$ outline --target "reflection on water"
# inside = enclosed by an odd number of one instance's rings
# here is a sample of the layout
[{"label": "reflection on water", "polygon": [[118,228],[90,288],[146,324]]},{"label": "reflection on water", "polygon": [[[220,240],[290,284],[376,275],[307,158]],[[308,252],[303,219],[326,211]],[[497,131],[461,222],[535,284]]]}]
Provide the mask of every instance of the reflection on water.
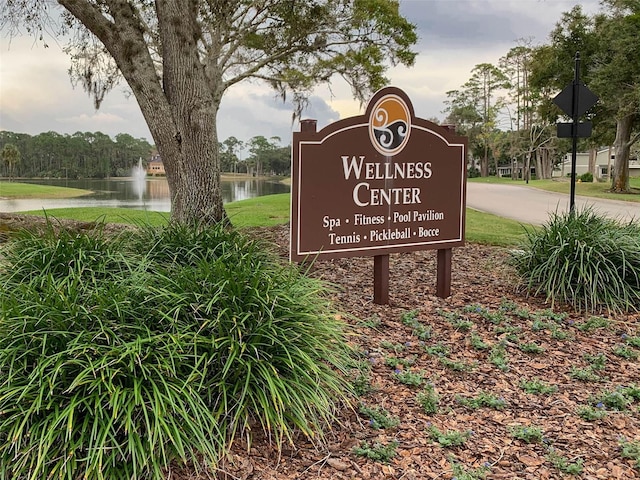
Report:
[{"label": "reflection on water", "polygon": [[[149,178],[143,179],[134,177],[103,180],[88,179],[76,180],[57,179],[53,180],[19,180],[24,183],[30,183],[78,188],[92,191],[92,194],[81,197],[62,199],[16,199],[6,200],[1,198],[2,194],[0,189],[0,212],[14,212],[45,209],[83,207],[89,206],[131,208],[165,212],[170,212],[170,200],[168,184],[165,178]],[[221,184],[224,203],[277,193],[286,193],[290,191],[290,187],[276,181],[249,178],[238,180],[223,180]]]}]

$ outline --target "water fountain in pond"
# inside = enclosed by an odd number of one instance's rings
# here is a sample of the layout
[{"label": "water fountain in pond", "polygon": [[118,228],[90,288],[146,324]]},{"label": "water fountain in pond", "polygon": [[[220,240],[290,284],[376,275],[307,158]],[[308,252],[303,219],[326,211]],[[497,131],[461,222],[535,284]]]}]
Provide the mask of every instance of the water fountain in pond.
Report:
[{"label": "water fountain in pond", "polygon": [[146,191],[146,169],[143,167],[141,158],[139,158],[138,164],[133,167],[131,173],[132,182],[134,192],[139,199],[142,199]]}]

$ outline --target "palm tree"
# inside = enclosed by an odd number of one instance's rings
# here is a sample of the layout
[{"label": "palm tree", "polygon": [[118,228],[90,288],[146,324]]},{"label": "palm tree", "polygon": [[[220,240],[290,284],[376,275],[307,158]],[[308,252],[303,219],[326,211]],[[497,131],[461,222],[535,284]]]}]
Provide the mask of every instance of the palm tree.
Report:
[{"label": "palm tree", "polygon": [[15,144],[8,143],[4,145],[4,146],[1,152],[1,156],[4,163],[7,167],[9,181],[12,181],[14,169],[16,165],[20,163],[21,157],[20,152]]}]

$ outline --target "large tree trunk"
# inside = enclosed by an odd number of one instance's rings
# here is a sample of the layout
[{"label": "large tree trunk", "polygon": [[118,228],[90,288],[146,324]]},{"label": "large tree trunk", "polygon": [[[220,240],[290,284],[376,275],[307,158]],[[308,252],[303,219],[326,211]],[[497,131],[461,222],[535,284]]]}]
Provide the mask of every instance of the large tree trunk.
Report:
[{"label": "large tree trunk", "polygon": [[169,104],[175,128],[173,132],[163,129],[157,132],[159,151],[167,170],[172,201],[172,220],[183,223],[215,223],[225,219],[220,182],[220,167],[216,126],[216,121],[221,95],[210,90],[204,68],[199,59],[196,42],[199,31],[194,7],[180,0],[166,0],[156,3],[163,51],[163,77],[164,91]]},{"label": "large tree trunk", "polygon": [[537,171],[537,179],[552,179],[553,165],[551,154],[551,151],[547,148],[541,148],[539,151],[540,159],[540,163],[541,169],[539,173]]},{"label": "large tree trunk", "polygon": [[484,177],[488,177],[489,175],[489,166],[488,151],[488,147],[489,146],[485,145],[484,154],[481,160],[481,176]]},{"label": "large tree trunk", "polygon": [[617,193],[630,193],[629,174],[629,165],[630,149],[632,144],[631,140],[632,126],[636,115],[632,114],[617,119],[616,128],[616,137],[614,142],[615,152],[615,158],[613,172],[612,186],[611,191]]},{"label": "large tree trunk", "polygon": [[543,152],[540,148],[535,151],[534,156],[535,154],[536,175],[536,179],[539,179],[544,178],[544,173],[543,160],[542,155],[543,157]]},{"label": "large tree trunk", "polygon": [[596,148],[592,148],[590,149],[589,150],[588,170],[592,175],[592,180],[593,182],[597,182],[596,162],[597,156],[597,150]]},{"label": "large tree trunk", "polygon": [[200,33],[196,19],[196,6],[192,1],[176,0],[156,0],[159,31],[159,40],[162,51],[162,82],[158,75],[137,19],[137,14],[128,2],[123,2],[113,13],[113,23],[101,15],[88,3],[75,0],[57,0],[63,6],[93,32],[105,46],[114,59],[136,98],[164,164],[171,197],[171,220],[182,223],[213,223],[227,220],[222,203],[216,122],[216,118],[222,95],[221,90],[212,90],[197,51],[197,40]]}]

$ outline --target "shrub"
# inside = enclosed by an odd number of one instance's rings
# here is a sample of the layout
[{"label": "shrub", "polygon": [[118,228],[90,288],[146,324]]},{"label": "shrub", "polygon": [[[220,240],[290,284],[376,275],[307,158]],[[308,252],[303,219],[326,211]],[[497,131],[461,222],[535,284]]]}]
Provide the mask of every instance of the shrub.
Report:
[{"label": "shrub", "polygon": [[543,295],[551,302],[562,301],[570,304],[578,310],[595,311],[607,310],[615,312],[640,310],[640,224],[634,220],[624,224],[595,213],[593,209],[587,208],[573,213],[553,214],[548,222],[539,229],[527,229],[525,242],[522,249],[514,252],[512,260],[525,288],[534,295]]},{"label": "shrub", "polygon": [[589,183],[593,182],[593,174],[589,172],[586,172],[579,177],[580,181],[584,183]]},{"label": "shrub", "polygon": [[5,258],[0,267],[0,418],[0,478],[155,479],[164,478],[163,469],[172,461],[212,464],[238,433],[258,424],[278,443],[291,438],[295,429],[309,436],[320,433],[346,395],[347,382],[335,371],[345,371],[348,354],[342,324],[332,310],[322,285],[275,261],[254,241],[222,228],[188,228],[173,225],[160,230],[144,229],[139,233],[109,239],[99,231],[88,234],[52,233],[40,236],[25,234],[4,248]]}]

